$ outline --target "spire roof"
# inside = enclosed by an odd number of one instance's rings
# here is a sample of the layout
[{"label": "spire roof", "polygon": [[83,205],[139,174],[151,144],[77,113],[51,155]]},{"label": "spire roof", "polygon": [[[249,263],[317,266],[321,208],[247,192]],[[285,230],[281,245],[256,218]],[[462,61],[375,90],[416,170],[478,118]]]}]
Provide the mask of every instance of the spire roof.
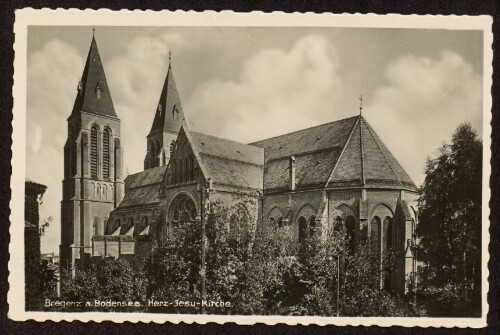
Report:
[{"label": "spire roof", "polygon": [[78,92],[73,109],[73,114],[83,111],[114,117],[117,117],[112,100],[102,63],[94,36],[93,36],[85,66],[81,80],[78,86]]},{"label": "spire roof", "polygon": [[164,132],[166,131],[174,133],[178,133],[182,125],[185,124],[185,119],[179,95],[175,82],[171,63],[169,57],[169,65],[168,70],[158,104],[150,133],[154,131],[160,130]]}]

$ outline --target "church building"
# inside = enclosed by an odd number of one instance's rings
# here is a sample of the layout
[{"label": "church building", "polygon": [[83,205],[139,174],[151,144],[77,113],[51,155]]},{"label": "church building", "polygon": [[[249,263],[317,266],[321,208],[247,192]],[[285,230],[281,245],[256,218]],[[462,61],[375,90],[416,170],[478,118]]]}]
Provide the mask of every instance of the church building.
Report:
[{"label": "church building", "polygon": [[298,244],[306,237],[311,226],[327,229],[343,223],[354,249],[361,239],[374,238],[380,246],[380,254],[389,249],[396,252],[397,262],[396,271],[386,277],[382,285],[393,291],[404,293],[407,276],[416,270],[411,248],[414,237],[418,189],[360,112],[355,116],[248,144],[240,143],[193,131],[188,127],[170,63],[145,146],[144,171],[129,175],[124,180],[122,173],[122,148],[120,144],[120,120],[115,112],[96,42],[93,38],[72,112],[68,120],[68,136],[64,151],[65,164],[63,186],[61,241],[61,267],[72,271],[102,257],[126,257],[139,267],[152,249],[165,243],[167,237],[186,222],[196,222],[213,203],[229,208],[231,221],[228,229],[252,229],[258,224],[271,224],[291,230]]}]

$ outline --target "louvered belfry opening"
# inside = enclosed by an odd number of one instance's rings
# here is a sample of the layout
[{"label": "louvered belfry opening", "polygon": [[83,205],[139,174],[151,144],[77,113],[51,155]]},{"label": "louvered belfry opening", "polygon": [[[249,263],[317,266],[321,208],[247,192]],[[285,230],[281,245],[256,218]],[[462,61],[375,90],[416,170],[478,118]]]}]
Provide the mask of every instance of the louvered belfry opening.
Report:
[{"label": "louvered belfry opening", "polygon": [[93,177],[97,177],[98,167],[97,156],[98,158],[98,131],[97,126],[93,126],[91,129],[91,135],[90,166],[91,176]]},{"label": "louvered belfry opening", "polygon": [[110,178],[110,166],[109,168],[110,162],[110,134],[109,129],[105,129],[103,135],[103,178],[108,179]]}]

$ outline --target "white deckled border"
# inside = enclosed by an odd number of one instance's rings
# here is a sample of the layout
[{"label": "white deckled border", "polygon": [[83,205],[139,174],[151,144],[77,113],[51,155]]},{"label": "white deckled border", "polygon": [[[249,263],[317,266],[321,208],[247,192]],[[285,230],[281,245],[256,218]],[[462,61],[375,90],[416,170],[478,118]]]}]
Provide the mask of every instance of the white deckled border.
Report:
[{"label": "white deckled border", "polygon": [[[128,11],[61,9],[54,10],[48,9],[37,10],[26,8],[16,11],[15,36],[14,84],[13,89],[14,105],[13,116],[11,197],[9,282],[10,287],[8,295],[9,310],[8,317],[13,320],[22,321],[32,319],[38,321],[108,321],[119,322],[193,323],[204,324],[210,322],[220,323],[231,322],[244,325],[259,323],[269,324],[308,325],[369,326],[374,325],[382,326],[427,327],[470,327],[477,328],[486,326],[486,316],[488,312],[487,294],[489,287],[488,279],[489,243],[489,205],[490,193],[489,182],[491,171],[491,115],[492,99],[491,95],[492,77],[492,18],[488,16],[405,16],[393,14],[386,15],[291,13],[276,12],[270,13],[255,12],[247,13],[235,13],[231,11],[216,12],[212,11],[199,12],[169,11]],[[78,313],[48,312],[25,312],[24,306],[24,192],[26,153],[26,100],[27,56],[27,29],[28,25],[77,26],[262,26],[290,27],[295,26],[320,27],[413,28],[463,30],[482,30],[484,38],[483,101],[483,200],[482,213],[483,217],[482,236],[482,318],[457,318],[337,317],[297,316],[256,316],[131,313],[102,313],[98,312]]]}]

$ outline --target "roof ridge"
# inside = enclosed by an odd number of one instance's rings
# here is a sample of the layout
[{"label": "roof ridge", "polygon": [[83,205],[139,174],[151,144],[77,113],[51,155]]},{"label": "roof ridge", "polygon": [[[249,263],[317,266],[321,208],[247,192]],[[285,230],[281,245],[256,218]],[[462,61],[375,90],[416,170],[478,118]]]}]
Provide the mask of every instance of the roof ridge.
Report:
[{"label": "roof ridge", "polygon": [[377,140],[378,136],[375,136],[374,133],[369,125],[363,117],[361,116],[362,121],[365,123],[369,132],[377,146],[377,147],[381,153],[396,179],[400,185],[402,185],[401,181],[397,173],[395,172],[393,167],[387,158],[386,153],[385,155],[384,150],[381,149],[380,145]]},{"label": "roof ridge", "polygon": [[258,150],[262,150],[264,149],[250,144],[248,144],[241,142],[216,136],[213,135],[200,132],[190,130],[188,131],[192,134],[198,134],[204,136],[215,138],[221,140],[239,144],[245,146],[257,149]]},{"label": "roof ridge", "polygon": [[274,136],[272,137],[266,138],[256,141],[247,144],[250,145],[255,146],[255,144],[261,142],[276,138],[283,136],[292,134],[304,131],[313,129],[319,127],[328,125],[351,119],[358,117],[359,116],[351,116],[353,117],[349,117],[321,124],[297,130],[279,135]]},{"label": "roof ridge", "polygon": [[358,123],[359,123],[359,118],[362,116],[355,116],[358,118],[354,124],[347,138],[342,147],[342,150],[337,159],[334,166],[331,171],[329,176],[326,182],[325,187],[327,186],[331,179],[340,161],[351,138]]}]

